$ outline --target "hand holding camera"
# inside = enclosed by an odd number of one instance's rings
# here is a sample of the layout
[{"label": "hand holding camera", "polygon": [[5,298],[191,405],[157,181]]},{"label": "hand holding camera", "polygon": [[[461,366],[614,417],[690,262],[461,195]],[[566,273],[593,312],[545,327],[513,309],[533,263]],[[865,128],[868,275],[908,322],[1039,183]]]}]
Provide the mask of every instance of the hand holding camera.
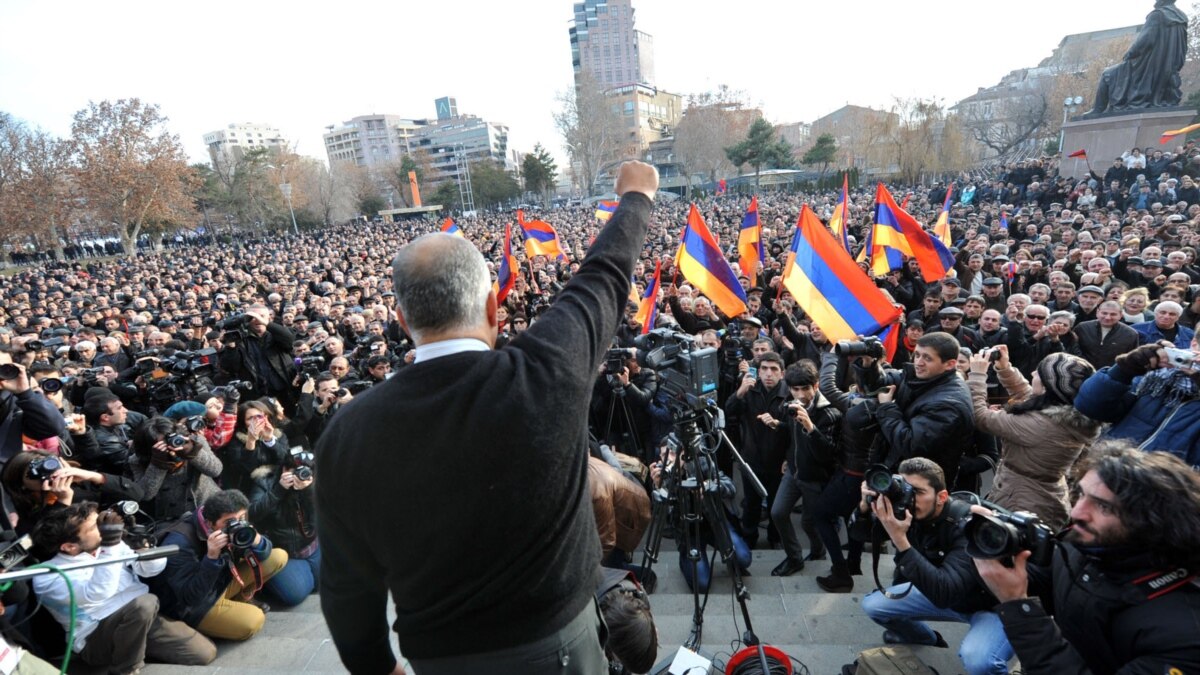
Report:
[{"label": "hand holding camera", "polygon": [[124,536],[125,524],[124,516],[112,510],[107,510],[100,513],[97,518],[97,524],[101,537],[101,545],[107,547],[115,546],[121,542]]},{"label": "hand holding camera", "polygon": [[22,365],[14,363],[0,364],[0,387],[14,394],[19,394],[29,390],[30,386],[29,379],[24,367]]},{"label": "hand holding camera", "polygon": [[803,404],[798,401],[793,401],[788,404],[788,408],[795,420],[807,433],[811,433],[814,428],[813,424],[806,408]]},{"label": "hand holding camera", "polygon": [[222,553],[229,544],[229,536],[222,530],[217,529],[211,532],[207,538],[206,544],[207,548],[207,558],[214,560],[219,559]]}]

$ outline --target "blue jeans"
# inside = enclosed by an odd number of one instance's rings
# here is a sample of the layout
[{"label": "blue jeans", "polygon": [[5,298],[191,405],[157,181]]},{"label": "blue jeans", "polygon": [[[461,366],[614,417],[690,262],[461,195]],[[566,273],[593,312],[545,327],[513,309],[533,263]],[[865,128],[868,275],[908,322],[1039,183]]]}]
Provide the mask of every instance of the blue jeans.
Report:
[{"label": "blue jeans", "polygon": [[286,606],[295,606],[301,603],[319,587],[319,572],[321,557],[319,546],[316,551],[307,559],[290,558],[284,568],[273,577],[265,583],[264,589]]},{"label": "blue jeans", "polygon": [[[953,621],[970,624],[970,628],[959,648],[958,655],[969,675],[1008,673],[1007,662],[1014,654],[998,615],[994,612],[982,611],[968,615],[954,610],[937,607],[914,586],[906,597],[896,600],[888,599],[876,590],[862,600],[862,609],[872,620],[897,634],[907,643],[933,645],[937,639],[934,631],[921,620]],[[902,592],[909,584],[902,584],[888,588],[891,593]]]},{"label": "blue jeans", "polygon": [[[696,570],[699,583],[698,590],[706,593],[711,582],[711,571],[708,559],[708,545],[715,545],[712,534],[705,526],[701,539],[699,550],[699,559]],[[742,571],[747,570],[751,562],[751,550],[731,521],[728,525],[728,531],[732,541],[736,561]],[[679,563],[681,572],[691,589],[693,585],[692,564],[684,547],[684,538],[682,532],[677,532],[676,536],[680,547]]]}]

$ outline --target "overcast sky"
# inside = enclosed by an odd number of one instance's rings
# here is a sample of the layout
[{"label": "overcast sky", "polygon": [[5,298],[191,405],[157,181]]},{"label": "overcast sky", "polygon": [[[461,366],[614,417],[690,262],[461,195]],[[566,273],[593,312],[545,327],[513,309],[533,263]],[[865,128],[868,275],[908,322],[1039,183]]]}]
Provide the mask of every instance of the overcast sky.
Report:
[{"label": "overcast sky", "polygon": [[[413,118],[434,117],[433,99],[446,95],[457,96],[459,111],[508,124],[511,148],[527,151],[538,141],[562,158],[563,152],[552,118],[557,96],[573,82],[567,30],[572,16],[572,0],[390,2],[350,0],[315,5],[254,0],[191,2],[100,2],[0,0],[0,110],[58,135],[68,135],[72,114],[92,100],[138,97],[159,104],[194,161],[208,160],[201,135],[236,121],[274,124],[304,154],[326,159],[321,137],[325,127],[362,114],[389,113]],[[772,122],[811,121],[847,103],[885,107],[894,96],[939,97],[949,105],[1017,68],[1032,66],[1050,53],[1064,35],[1142,23],[1154,0],[1090,0],[1082,4],[1048,0],[1008,0],[1003,2],[846,0],[835,2],[790,2],[759,0],[634,0],[638,28],[654,36],[657,87],[686,95],[726,84],[746,92]],[[1191,2],[1180,0],[1179,6],[1190,13]]]}]

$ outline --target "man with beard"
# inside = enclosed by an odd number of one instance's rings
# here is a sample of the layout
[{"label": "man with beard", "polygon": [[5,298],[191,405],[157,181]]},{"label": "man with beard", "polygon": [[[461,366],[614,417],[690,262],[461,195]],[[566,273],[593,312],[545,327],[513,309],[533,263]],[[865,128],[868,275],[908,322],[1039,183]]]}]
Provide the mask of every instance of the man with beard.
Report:
[{"label": "man with beard", "polygon": [[1200,476],[1177,458],[1163,453],[1143,452],[1126,443],[1102,443],[1085,456],[1075,494],[1071,525],[1048,567],[1028,566],[1029,551],[1016,554],[1010,567],[995,559],[974,561],[987,586],[1002,603],[996,608],[1013,649],[1026,672],[1183,673],[1200,670],[1200,642],[1196,638],[1196,626],[1200,624],[1200,589],[1195,582],[1200,563]]}]

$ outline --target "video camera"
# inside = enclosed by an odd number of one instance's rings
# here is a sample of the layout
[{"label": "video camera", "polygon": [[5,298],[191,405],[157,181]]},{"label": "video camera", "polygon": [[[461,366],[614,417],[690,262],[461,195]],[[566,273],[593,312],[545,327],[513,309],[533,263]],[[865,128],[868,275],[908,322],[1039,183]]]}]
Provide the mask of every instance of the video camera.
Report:
[{"label": "video camera", "polygon": [[[907,512],[913,508],[915,501],[915,492],[913,486],[906,481],[901,475],[892,473],[885,465],[873,465],[865,472],[864,480],[868,488],[888,499],[891,504],[894,516],[899,520],[905,520]],[[868,496],[868,503],[873,503],[877,497]]]},{"label": "video camera", "polygon": [[638,350],[637,359],[640,365],[655,371],[660,375],[660,389],[669,394],[672,399],[695,409],[703,409],[709,405],[709,399],[716,396],[719,374],[717,351],[712,348],[699,348],[690,335],[665,328],[659,328],[639,336],[635,341]]},{"label": "video camera", "polygon": [[1006,559],[1026,550],[1032,551],[1029,562],[1044,567],[1050,564],[1056,544],[1055,533],[1034,514],[1022,511],[1005,512],[1001,510],[994,515],[972,514],[964,529],[968,541],[967,552],[971,557],[979,559]]},{"label": "video camera", "polygon": [[605,372],[610,375],[615,375],[620,373],[625,367],[625,362],[629,355],[626,349],[613,348],[607,351],[604,358],[604,362]]},{"label": "video camera", "polygon": [[151,401],[164,408],[177,401],[187,399],[212,389],[212,377],[216,371],[215,360],[216,352],[213,348],[194,351],[177,351],[168,356],[161,358],[149,372],[142,375],[147,385],[147,394]]},{"label": "video camera", "polygon": [[307,481],[312,479],[314,474],[312,469],[315,465],[315,455],[311,452],[304,450],[301,446],[291,447],[289,453],[284,457],[283,469],[292,471],[295,477],[299,480]]},{"label": "video camera", "polygon": [[316,379],[324,368],[324,358],[320,356],[305,356],[293,358],[293,363],[296,369],[306,378]]},{"label": "video camera", "polygon": [[[5,572],[10,571],[30,556],[33,547],[33,543],[30,535],[25,535],[18,538],[11,540],[0,549],[0,572]],[[4,534],[8,536],[15,536],[15,533],[5,532]]]},{"label": "video camera", "polygon": [[839,340],[835,346],[835,351],[838,356],[845,358],[864,356],[877,359],[884,357],[886,351],[882,342],[878,337],[869,336],[859,340]]}]

